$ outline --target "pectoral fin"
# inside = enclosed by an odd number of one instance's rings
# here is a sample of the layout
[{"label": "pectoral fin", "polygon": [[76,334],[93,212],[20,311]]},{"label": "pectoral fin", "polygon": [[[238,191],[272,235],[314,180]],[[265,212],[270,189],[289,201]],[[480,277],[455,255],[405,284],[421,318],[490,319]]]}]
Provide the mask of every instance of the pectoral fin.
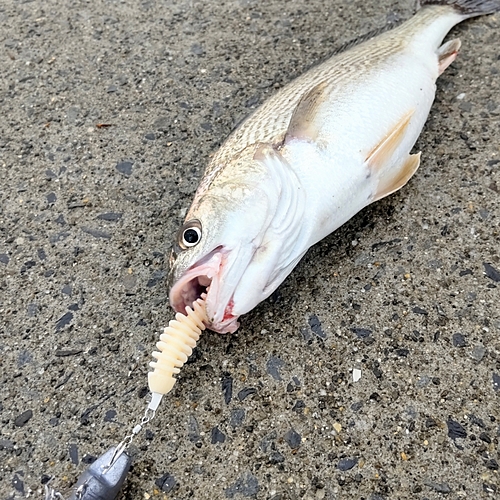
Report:
[{"label": "pectoral fin", "polygon": [[374,196],[373,201],[376,201],[389,195],[400,189],[406,184],[416,171],[418,169],[420,162],[421,152],[408,156],[400,167],[396,167],[384,173],[380,179],[378,184],[377,191]]},{"label": "pectoral fin", "polygon": [[373,172],[380,172],[389,162],[404,137],[412,116],[413,116],[415,110],[412,109],[402,117],[399,121],[377,145],[370,152],[366,158],[366,162],[369,169]]},{"label": "pectoral fin", "polygon": [[294,139],[304,140],[310,142],[314,141],[318,138],[319,128],[316,120],[320,106],[324,103],[328,86],[328,82],[321,82],[315,86],[302,97],[298,103],[293,113],[286,133],[284,142]]}]

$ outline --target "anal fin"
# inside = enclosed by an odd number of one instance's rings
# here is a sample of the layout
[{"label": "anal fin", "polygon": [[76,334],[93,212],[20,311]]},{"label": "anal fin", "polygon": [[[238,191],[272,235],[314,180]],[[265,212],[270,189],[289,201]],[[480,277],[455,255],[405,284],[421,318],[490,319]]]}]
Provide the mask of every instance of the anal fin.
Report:
[{"label": "anal fin", "polygon": [[395,192],[404,186],[418,169],[420,162],[421,152],[417,154],[409,155],[399,168],[395,167],[389,171],[385,172],[380,179],[378,184],[377,191],[374,196],[373,201],[379,200]]},{"label": "anal fin", "polygon": [[443,44],[437,51],[439,67],[439,75],[441,75],[446,69],[456,58],[458,53],[461,46],[461,42],[460,39],[453,39]]},{"label": "anal fin", "polygon": [[396,150],[403,140],[411,119],[415,111],[413,108],[403,116],[399,121],[388,133],[369,153],[366,158],[367,165],[370,171],[376,173],[382,171],[385,166],[387,166]]}]

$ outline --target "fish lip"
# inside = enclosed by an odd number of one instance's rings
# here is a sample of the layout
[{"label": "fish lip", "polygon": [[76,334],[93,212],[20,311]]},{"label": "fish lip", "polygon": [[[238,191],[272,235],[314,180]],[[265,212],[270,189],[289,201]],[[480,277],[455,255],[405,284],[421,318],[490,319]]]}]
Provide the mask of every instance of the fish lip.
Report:
[{"label": "fish lip", "polygon": [[[202,294],[207,294],[205,299],[208,309],[208,301],[216,300],[218,293],[221,269],[228,253],[230,253],[222,246],[218,246],[208,254],[187,269],[184,273],[171,288],[169,296],[171,305],[176,312],[180,312],[186,315],[186,307],[193,307],[193,302],[202,296]],[[233,300],[231,296],[228,304],[225,304],[224,313],[222,320],[217,322],[211,321],[208,326],[210,329],[219,333],[231,333],[237,330],[239,325],[237,316],[232,315]]]}]

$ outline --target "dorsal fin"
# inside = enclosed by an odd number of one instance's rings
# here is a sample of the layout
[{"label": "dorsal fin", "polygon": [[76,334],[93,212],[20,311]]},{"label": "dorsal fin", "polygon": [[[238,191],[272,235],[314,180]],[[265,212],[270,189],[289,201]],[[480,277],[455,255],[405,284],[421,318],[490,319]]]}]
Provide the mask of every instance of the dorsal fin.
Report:
[{"label": "dorsal fin", "polygon": [[310,142],[315,141],[318,135],[319,130],[315,121],[320,106],[324,103],[328,86],[328,82],[324,81],[316,85],[301,98],[293,112],[285,137],[284,142],[294,139],[304,140]]},{"label": "dorsal fin", "polygon": [[381,27],[372,30],[353,39],[349,40],[341,45],[332,52],[328,57],[339,54],[359,45],[376,37],[384,33],[392,30],[404,22],[397,17],[394,21],[387,22],[387,24]]}]

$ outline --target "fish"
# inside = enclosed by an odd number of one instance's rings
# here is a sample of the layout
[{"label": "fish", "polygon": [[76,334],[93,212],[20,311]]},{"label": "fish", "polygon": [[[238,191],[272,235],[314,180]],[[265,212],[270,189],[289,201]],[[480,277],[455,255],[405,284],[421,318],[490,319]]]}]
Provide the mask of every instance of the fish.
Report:
[{"label": "fish", "polygon": [[290,273],[310,247],[334,231],[366,206],[395,192],[407,184],[420,165],[421,152],[412,153],[412,149],[425,123],[435,96],[437,79],[456,58],[461,45],[460,39],[443,40],[452,27],[468,18],[500,11],[500,0],[421,0],[414,16],[396,27],[334,55],[292,81],[265,102],[229,136],[208,164],[182,226],[179,230],[170,256],[169,291],[170,304],[175,311],[182,313],[206,292],[206,309],[210,330],[222,333],[233,333],[239,326],[239,317],[247,313],[272,293]]}]

